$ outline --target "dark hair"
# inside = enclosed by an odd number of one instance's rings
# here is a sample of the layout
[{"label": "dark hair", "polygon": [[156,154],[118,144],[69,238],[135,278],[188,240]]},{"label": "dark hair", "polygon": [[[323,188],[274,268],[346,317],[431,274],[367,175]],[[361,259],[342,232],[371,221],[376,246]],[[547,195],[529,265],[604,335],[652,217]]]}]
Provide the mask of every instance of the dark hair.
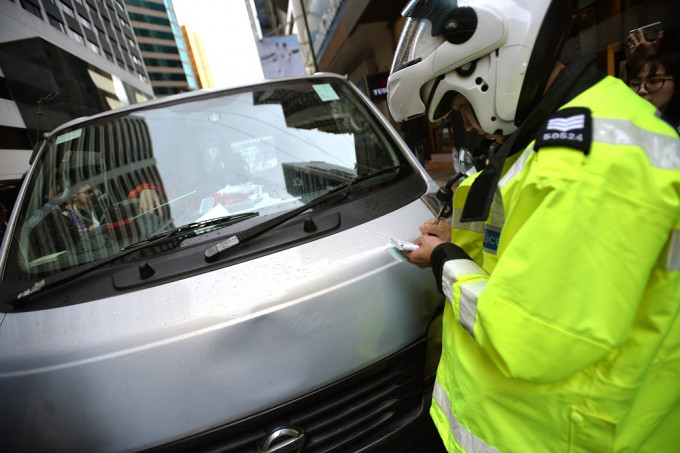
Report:
[{"label": "dark hair", "polygon": [[660,53],[646,58],[637,63],[629,73],[628,80],[629,81],[639,76],[646,67],[649,67],[649,73],[654,74],[660,69],[668,75],[672,77],[674,82],[674,93],[665,115],[677,127],[680,123],[680,54],[670,53]]}]

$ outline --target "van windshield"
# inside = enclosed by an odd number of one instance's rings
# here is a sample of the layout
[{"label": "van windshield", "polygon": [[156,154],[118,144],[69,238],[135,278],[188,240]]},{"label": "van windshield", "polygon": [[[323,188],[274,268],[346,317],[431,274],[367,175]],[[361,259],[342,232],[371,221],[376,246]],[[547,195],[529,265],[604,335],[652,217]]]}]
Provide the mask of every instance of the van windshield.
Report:
[{"label": "van windshield", "polygon": [[344,81],[333,78],[312,78],[259,85],[251,89],[187,96],[122,114],[114,112],[109,116],[88,120],[51,134],[29,176],[29,185],[21,203],[11,241],[4,281],[33,280],[116,254],[126,247],[183,225],[246,212],[269,215],[296,208],[356,176],[405,163],[405,158],[357,93]]}]

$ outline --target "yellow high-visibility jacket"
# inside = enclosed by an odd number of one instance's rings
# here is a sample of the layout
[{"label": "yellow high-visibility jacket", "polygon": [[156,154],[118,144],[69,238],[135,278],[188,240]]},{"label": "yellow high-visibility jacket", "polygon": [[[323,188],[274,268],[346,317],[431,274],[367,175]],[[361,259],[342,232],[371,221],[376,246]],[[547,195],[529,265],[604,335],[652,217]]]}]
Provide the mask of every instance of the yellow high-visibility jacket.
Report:
[{"label": "yellow high-visibility jacket", "polygon": [[[656,115],[654,107],[616,79],[605,76],[564,104],[546,122],[528,147],[506,159],[487,221],[462,225],[458,220],[469,181],[455,192],[452,243],[438,246],[432,254],[432,267],[447,299],[443,323],[443,351],[436,379],[431,415],[449,452],[668,452],[680,450],[680,196],[680,141],[675,130]],[[568,145],[584,130],[588,132],[583,151]]]}]

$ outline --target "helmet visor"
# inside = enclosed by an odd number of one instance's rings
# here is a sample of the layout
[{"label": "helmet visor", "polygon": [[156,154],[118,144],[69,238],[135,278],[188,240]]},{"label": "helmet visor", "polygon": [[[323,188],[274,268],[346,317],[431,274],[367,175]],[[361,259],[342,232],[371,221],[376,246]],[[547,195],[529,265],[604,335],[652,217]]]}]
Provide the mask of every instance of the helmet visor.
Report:
[{"label": "helmet visor", "polygon": [[440,40],[431,37],[431,24],[426,20],[408,18],[398,44],[390,72],[394,73],[404,68],[419,62],[430,54],[441,44]]},{"label": "helmet visor", "polygon": [[457,0],[412,0],[403,8],[401,15],[404,17],[422,18],[435,19],[446,14],[453,9],[457,7]]},{"label": "helmet visor", "polygon": [[441,34],[443,21],[453,9],[457,7],[457,0],[411,0],[402,11],[402,16],[408,17],[400,38],[390,72],[392,73],[421,61],[437,49],[445,40]]}]

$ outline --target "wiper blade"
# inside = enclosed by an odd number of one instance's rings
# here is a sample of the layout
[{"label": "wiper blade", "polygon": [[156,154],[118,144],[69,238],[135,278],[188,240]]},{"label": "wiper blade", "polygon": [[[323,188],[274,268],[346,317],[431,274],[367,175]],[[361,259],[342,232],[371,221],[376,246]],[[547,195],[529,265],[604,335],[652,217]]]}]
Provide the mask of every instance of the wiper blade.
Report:
[{"label": "wiper blade", "polygon": [[120,252],[110,256],[93,262],[87,265],[80,266],[40,280],[31,287],[17,294],[16,299],[8,301],[10,303],[15,302],[42,291],[59,286],[67,282],[71,282],[75,279],[93,272],[93,271],[143,249],[156,246],[173,237],[188,233],[217,224],[227,222],[238,220],[243,220],[260,215],[256,212],[248,212],[235,215],[229,215],[198,222],[194,222],[177,227],[168,231],[133,244],[126,247]]},{"label": "wiper blade", "polygon": [[313,207],[318,205],[343,192],[349,192],[353,185],[373,178],[383,174],[401,169],[404,165],[400,164],[357,176],[346,182],[330,189],[322,195],[299,207],[267,221],[262,222],[250,228],[235,234],[220,242],[208,248],[204,253],[205,260],[209,262],[217,259],[221,254],[227,250],[267,232],[304,212]]},{"label": "wiper blade", "polygon": [[222,223],[234,221],[240,221],[260,215],[258,212],[247,212],[234,215],[227,215],[201,221],[193,222],[174,228],[171,230],[154,235],[129,245],[123,248],[124,251],[133,248],[146,244],[146,246],[150,246],[149,244],[157,245],[159,239],[162,243],[162,240],[167,239],[192,232]]}]

